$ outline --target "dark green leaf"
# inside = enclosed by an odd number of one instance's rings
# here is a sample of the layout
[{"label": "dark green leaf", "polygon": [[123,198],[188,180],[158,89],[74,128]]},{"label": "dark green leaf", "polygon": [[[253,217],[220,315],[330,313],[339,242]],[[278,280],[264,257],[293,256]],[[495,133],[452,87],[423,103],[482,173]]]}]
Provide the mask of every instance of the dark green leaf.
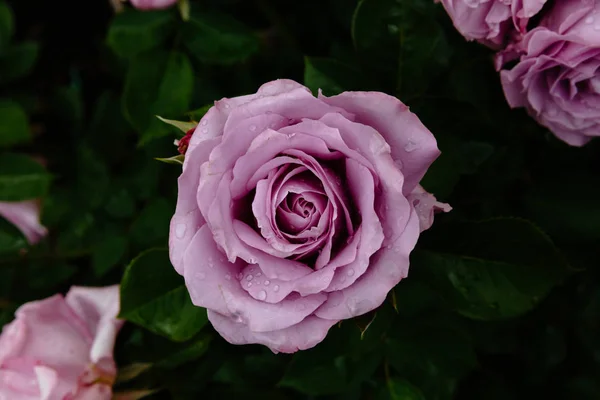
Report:
[{"label": "dark green leaf", "polygon": [[96,276],[101,277],[112,268],[117,265],[122,258],[127,248],[128,240],[126,236],[120,235],[106,235],[103,239],[97,243],[92,255],[92,267]]},{"label": "dark green leaf", "polygon": [[11,101],[0,101],[0,147],[10,146],[29,141],[31,137],[27,115],[20,105]]},{"label": "dark green leaf", "polygon": [[197,122],[201,120],[203,116],[207,113],[209,109],[213,107],[213,104],[208,104],[198,109],[186,113],[190,118]]},{"label": "dark green leaf", "polygon": [[130,231],[131,239],[136,243],[143,247],[155,245],[164,245],[168,236],[169,226],[170,220],[175,209],[163,198],[160,197],[155,199],[145,207],[137,218],[133,223]]},{"label": "dark green leaf", "polygon": [[21,232],[13,225],[3,218],[0,217],[0,254],[9,253],[14,253],[22,249],[27,247],[27,242],[25,238]]},{"label": "dark green leaf", "polygon": [[193,71],[189,60],[184,54],[176,52],[153,51],[141,54],[132,60],[127,75],[123,98],[124,113],[131,124],[141,135],[140,144],[145,143],[155,138],[166,135],[170,130],[169,126],[158,120],[155,116],[178,117],[188,110],[193,88]]},{"label": "dark green leaf", "polygon": [[354,67],[333,59],[305,57],[304,84],[316,95],[320,88],[326,96],[336,95],[345,91],[358,89],[362,76],[359,70]]},{"label": "dark green leaf", "polygon": [[355,46],[364,66],[383,81],[389,87],[395,89],[397,95],[405,101],[424,92],[448,63],[451,51],[442,28],[434,18],[436,6],[429,0],[404,1],[392,0],[362,0],[357,7],[353,18],[352,33]]},{"label": "dark green leaf", "polygon": [[39,51],[39,47],[37,43],[31,42],[23,42],[19,44],[11,46],[4,53],[0,55],[0,84],[4,84],[23,77],[29,74],[33,68],[37,59]]},{"label": "dark green leaf", "polygon": [[182,38],[190,53],[202,62],[217,64],[231,64],[244,60],[258,50],[259,45],[257,37],[245,26],[228,15],[215,12],[208,12],[203,10],[193,9],[190,18],[184,25],[182,31]]},{"label": "dark green leaf", "polygon": [[427,280],[450,305],[460,313],[471,318],[484,320],[511,317],[525,313],[535,306],[547,293],[571,272],[563,257],[546,235],[530,222],[519,219],[500,218],[481,222],[467,222],[447,224],[439,226],[434,235],[427,237],[432,241],[427,245],[435,251],[421,251],[413,253],[412,261],[414,274]]},{"label": "dark green leaf", "polygon": [[411,384],[406,380],[395,378],[393,378],[387,381],[387,390],[383,389],[382,395],[380,396],[381,400],[385,399],[394,400],[426,400],[426,399],[422,392],[416,387]]},{"label": "dark green leaf", "polygon": [[107,167],[91,147],[83,145],[78,149],[77,158],[77,179],[78,195],[80,196],[82,204],[87,205],[92,208],[97,208],[103,203],[107,195],[110,182],[109,173]]},{"label": "dark green leaf", "polygon": [[29,157],[17,154],[5,153],[0,156],[0,201],[16,201],[32,199],[43,197],[47,191],[52,177],[47,173],[43,166]]},{"label": "dark green leaf", "polygon": [[121,57],[130,58],[140,53],[157,47],[164,43],[172,30],[175,20],[173,12],[166,10],[140,12],[133,9],[129,9],[124,12],[117,14],[110,25],[107,36],[107,43],[114,52]]},{"label": "dark green leaf", "polygon": [[115,218],[130,218],[134,214],[135,210],[135,202],[129,190],[125,188],[120,188],[118,189],[114,189],[109,197],[105,206],[106,212],[111,216]]},{"label": "dark green leaf", "polygon": [[13,28],[14,30],[13,21],[13,15],[12,11],[8,5],[5,1],[0,1],[0,51],[4,50],[4,49],[8,44],[13,34]]},{"label": "dark green leaf", "polygon": [[207,322],[206,309],[194,306],[191,302],[182,277],[177,274],[171,265],[166,250],[155,249],[144,252],[131,262],[124,274],[121,284],[121,306],[120,317],[176,341],[184,341],[189,339],[199,332]]}]

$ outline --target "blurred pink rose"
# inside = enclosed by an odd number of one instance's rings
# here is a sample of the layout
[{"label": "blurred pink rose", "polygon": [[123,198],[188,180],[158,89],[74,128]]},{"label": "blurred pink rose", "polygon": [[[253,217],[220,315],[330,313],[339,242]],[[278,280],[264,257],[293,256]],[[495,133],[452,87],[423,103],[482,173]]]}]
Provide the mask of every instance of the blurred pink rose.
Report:
[{"label": "blurred pink rose", "polygon": [[113,350],[117,334],[123,322],[115,319],[119,310],[119,286],[102,288],[73,287],[66,296],[56,295],[46,299],[25,304],[16,311],[16,319],[4,327],[0,340],[0,398],[14,400],[110,400],[112,395],[112,387],[116,374],[116,368],[113,358]]},{"label": "blurred pink rose", "polygon": [[177,208],[171,223],[170,254],[174,267],[184,278],[194,304],[207,308],[210,321],[223,338],[234,344],[261,343],[275,351],[289,353],[312,347],[324,339],[330,327],[339,321],[366,313],[381,305],[390,290],[408,273],[410,253],[417,241],[420,231],[431,226],[433,209],[449,210],[449,206],[438,203],[418,185],[430,165],[440,154],[433,136],[410,110],[396,98],[379,92],[348,92],[332,97],[314,97],[307,88],[291,80],[277,80],[263,85],[255,94],[217,101],[202,119],[190,140],[180,178]]},{"label": "blurred pink rose", "polygon": [[511,36],[519,36],[525,33],[529,19],[536,15],[543,7],[547,0],[440,0],[453,22],[457,30],[468,40],[476,40],[493,48],[501,48]]},{"label": "blurred pink rose", "polygon": [[131,4],[136,8],[142,10],[162,9],[167,8],[177,3],[177,0],[130,0]]},{"label": "blurred pink rose", "polygon": [[596,136],[600,136],[600,0],[558,0],[541,21],[538,27],[529,32],[522,40],[510,46],[497,56],[497,68],[501,70],[507,62],[517,59],[518,63],[513,68],[505,67],[501,72],[502,85],[508,102],[511,107],[525,107],[531,116],[548,128],[558,137],[570,145],[581,146]]},{"label": "blurred pink rose", "polygon": [[47,234],[46,228],[40,224],[40,208],[39,201],[35,200],[28,200],[30,201],[12,202],[0,202],[0,216],[4,218],[18,228],[23,234],[29,243],[32,245],[38,242]]}]

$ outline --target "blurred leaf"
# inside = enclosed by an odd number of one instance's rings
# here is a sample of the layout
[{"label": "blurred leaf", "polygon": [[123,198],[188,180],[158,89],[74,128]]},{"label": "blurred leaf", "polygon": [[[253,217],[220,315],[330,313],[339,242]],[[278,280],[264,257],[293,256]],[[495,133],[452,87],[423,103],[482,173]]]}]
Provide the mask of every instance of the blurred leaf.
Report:
[{"label": "blurred leaf", "polygon": [[168,164],[183,165],[184,159],[184,154],[180,154],[178,155],[166,158],[154,158],[158,161],[160,161]]},{"label": "blurred leaf", "polygon": [[201,120],[208,111],[209,109],[213,107],[213,104],[208,104],[198,109],[186,113],[192,120],[197,122]]},{"label": "blurred leaf", "polygon": [[157,116],[158,119],[163,122],[169,125],[173,126],[185,134],[186,133],[190,130],[196,128],[197,124],[197,123],[193,122],[189,122],[172,120],[166,119],[159,116]]},{"label": "blurred leaf", "polygon": [[393,378],[387,381],[387,387],[382,388],[381,395],[378,397],[382,400],[386,399],[395,400],[426,400],[426,399],[422,392],[416,387],[411,384],[406,380],[395,378]]},{"label": "blurred leaf", "polygon": [[245,26],[230,16],[226,14],[201,10],[197,7],[192,10],[190,19],[182,27],[182,38],[184,43],[192,55],[202,62],[214,64],[232,64],[244,60],[257,51],[259,47],[258,38]]},{"label": "blurred leaf", "polygon": [[27,282],[28,288],[35,289],[48,289],[48,291],[43,293],[46,295],[51,295],[55,290],[56,286],[68,280],[76,273],[77,269],[74,265],[62,262],[54,263],[50,263],[45,260],[37,261],[37,260],[30,263],[27,270]]},{"label": "blurred leaf", "polygon": [[108,30],[107,39],[107,44],[119,57],[130,58],[140,53],[157,47],[165,42],[172,30],[175,20],[174,13],[169,10],[148,11],[140,12],[134,9],[127,9],[123,12],[116,14]]},{"label": "blurred leaf", "polygon": [[459,381],[477,366],[477,357],[472,347],[470,338],[462,331],[446,321],[442,318],[437,317],[427,321],[412,320],[399,326],[391,331],[386,350],[387,359],[391,366],[403,377],[423,391],[424,398],[434,400],[451,400]]},{"label": "blurred leaf", "polygon": [[134,200],[132,196],[129,191],[125,188],[121,187],[122,188],[113,188],[111,193],[105,205],[105,209],[108,214],[114,218],[129,218],[134,215],[136,205]]},{"label": "blurred leaf", "polygon": [[166,244],[166,240],[168,236],[170,220],[175,209],[163,198],[160,197],[152,200],[141,212],[132,224],[130,232],[131,239],[136,243],[143,247]]},{"label": "blurred leaf", "polygon": [[212,340],[212,336],[207,335],[203,335],[196,340],[194,340],[187,346],[179,351],[175,351],[167,357],[157,363],[156,362],[156,367],[166,369],[173,369],[184,363],[197,359],[206,353]]},{"label": "blurred leaf", "polygon": [[530,222],[521,219],[499,218],[480,222],[464,222],[439,225],[435,231],[435,235],[429,235],[427,245],[432,251],[420,251],[413,253],[412,262],[416,276],[422,277],[436,289],[449,305],[461,314],[470,318],[486,320],[518,316],[532,309],[555,286],[572,272],[561,254],[546,235]]},{"label": "blurred leaf", "polygon": [[107,196],[110,183],[109,171],[103,161],[95,152],[92,148],[86,145],[81,145],[78,150],[76,163],[77,167],[77,192],[80,197],[82,203],[94,209],[98,207],[103,203]]},{"label": "blurred leaf", "polygon": [[170,128],[158,120],[154,115],[163,115],[171,117],[177,117],[188,110],[193,88],[193,71],[189,59],[184,54],[173,51],[169,53],[159,50],[141,54],[132,60],[127,75],[123,98],[123,107],[126,117],[135,129],[141,134],[140,144],[143,144],[155,138],[163,136],[169,132]]},{"label": "blurred leaf", "polygon": [[[0,254],[10,253],[14,253],[22,249],[26,248],[28,244],[25,238],[18,228],[17,228],[6,220],[0,216]],[[2,207],[0,204],[0,208]]]},{"label": "blurred leaf", "polygon": [[11,101],[0,101],[0,147],[10,146],[29,141],[31,137],[27,115],[20,105]]},{"label": "blurred leaf", "polygon": [[128,237],[121,235],[105,235],[104,238],[97,243],[92,253],[92,267],[96,276],[101,277],[120,262],[127,249],[128,241]]},{"label": "blurred leaf", "polygon": [[39,47],[37,43],[31,42],[22,42],[8,48],[5,52],[0,54],[0,84],[4,84],[23,77],[29,74],[33,68],[37,59],[39,51]]},{"label": "blurred leaf", "polygon": [[361,0],[355,11],[352,27],[352,35],[356,49],[366,69],[372,71],[373,75],[381,78],[390,89],[395,89],[397,95],[405,101],[423,94],[448,64],[451,52],[443,30],[435,19],[435,5],[430,0],[401,1],[393,0]]},{"label": "blurred leaf", "polygon": [[316,95],[320,88],[325,96],[329,96],[336,95],[345,91],[358,89],[362,76],[359,70],[352,66],[333,59],[309,57],[305,57],[304,84]]},{"label": "blurred leaf", "polygon": [[171,265],[166,250],[155,249],[146,251],[133,260],[126,270],[121,283],[121,306],[120,317],[176,341],[184,341],[189,339],[199,332],[207,322],[206,309],[194,306],[191,302],[182,277],[177,274]]},{"label": "blurred leaf", "polygon": [[0,154],[0,201],[16,201],[34,199],[43,197],[46,193],[50,184],[51,178],[43,166],[31,158],[24,155],[8,153]]},{"label": "blurred leaf", "polygon": [[153,365],[150,363],[134,363],[129,365],[124,366],[120,366],[118,372],[116,379],[117,384],[135,379],[142,374],[150,369]]},{"label": "blurred leaf", "polygon": [[3,51],[10,41],[13,34],[13,28],[14,30],[13,21],[13,14],[11,9],[6,2],[3,0],[0,3],[0,51]]},{"label": "blurred leaf", "polygon": [[75,213],[70,215],[66,226],[62,230],[58,231],[59,235],[57,241],[57,250],[62,253],[68,253],[77,250],[87,250],[90,245],[92,230],[95,220],[93,214],[88,212],[84,213],[77,209]]}]

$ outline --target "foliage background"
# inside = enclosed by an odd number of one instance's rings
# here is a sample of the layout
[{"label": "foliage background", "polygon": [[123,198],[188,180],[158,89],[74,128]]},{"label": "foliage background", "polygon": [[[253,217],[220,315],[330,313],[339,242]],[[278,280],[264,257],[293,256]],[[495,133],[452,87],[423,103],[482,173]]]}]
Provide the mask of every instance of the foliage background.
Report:
[{"label": "foliage background", "polygon": [[[151,389],[150,399],[246,398],[269,399],[457,399],[600,398],[600,280],[598,268],[600,235],[600,143],[595,141],[580,150],[561,143],[521,111],[507,108],[492,62],[492,53],[481,45],[466,42],[454,29],[441,6],[427,0],[243,0],[191,0],[191,19],[183,21],[178,8],[144,13],[127,6],[116,16],[107,0],[82,1],[0,0],[0,200],[43,198],[43,222],[51,232],[45,241],[23,253],[26,241],[6,221],[0,220],[0,317],[6,324],[21,303],[65,291],[71,286],[122,283],[122,317],[130,321],[119,336],[116,355],[121,370],[116,392]],[[178,166],[162,164],[153,158],[176,155],[173,140],[181,133],[153,117],[198,120],[212,100],[254,92],[263,82],[282,77],[294,79],[329,95],[346,90],[380,90],[397,96],[415,112],[436,136],[443,153],[427,174],[422,185],[455,208],[423,235],[412,257],[410,276],[399,284],[378,312],[339,325],[317,348],[292,355],[275,355],[261,346],[231,347],[212,330],[203,310],[191,305],[181,279],[172,269],[164,249],[176,196]],[[30,156],[45,158],[46,170],[36,166]]]}]

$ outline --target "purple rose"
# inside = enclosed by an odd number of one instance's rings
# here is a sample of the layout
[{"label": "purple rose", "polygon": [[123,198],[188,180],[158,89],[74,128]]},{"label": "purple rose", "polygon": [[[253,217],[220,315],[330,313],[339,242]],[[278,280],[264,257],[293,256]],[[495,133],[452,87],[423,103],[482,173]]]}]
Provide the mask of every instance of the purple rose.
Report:
[{"label": "purple rose", "polygon": [[511,107],[525,107],[531,116],[548,128],[560,139],[573,146],[582,146],[600,133],[600,1],[588,0],[564,0],[555,2],[553,7],[536,28],[531,31],[520,41],[510,46],[496,58],[498,70],[508,61],[518,59],[518,63],[510,69],[501,70],[501,79],[505,95]]},{"label": "purple rose", "polygon": [[501,48],[510,36],[518,36],[525,33],[529,19],[537,14],[548,0],[440,0],[453,22],[457,30],[468,40],[476,40],[493,48]]},{"label": "purple rose", "polygon": [[435,139],[414,114],[396,98],[377,92],[347,92],[333,97],[313,96],[308,89],[291,80],[278,80],[263,85],[256,94],[217,101],[200,122],[189,143],[179,182],[178,201],[170,232],[170,256],[175,269],[183,275],[193,303],[207,308],[210,321],[223,338],[234,344],[261,343],[275,351],[289,353],[315,346],[338,321],[366,313],[381,305],[388,293],[408,273],[409,255],[422,231],[431,225],[434,209],[450,210],[417,185],[430,165],[440,155]]},{"label": "purple rose", "polygon": [[47,234],[46,228],[39,223],[40,211],[39,201],[35,200],[27,200],[29,201],[13,202],[0,202],[0,216],[13,224],[20,230],[31,245],[35,244]]},{"label": "purple rose", "polygon": [[167,8],[177,3],[177,0],[130,0],[131,4],[136,8],[141,10],[145,10],[162,9]]}]

